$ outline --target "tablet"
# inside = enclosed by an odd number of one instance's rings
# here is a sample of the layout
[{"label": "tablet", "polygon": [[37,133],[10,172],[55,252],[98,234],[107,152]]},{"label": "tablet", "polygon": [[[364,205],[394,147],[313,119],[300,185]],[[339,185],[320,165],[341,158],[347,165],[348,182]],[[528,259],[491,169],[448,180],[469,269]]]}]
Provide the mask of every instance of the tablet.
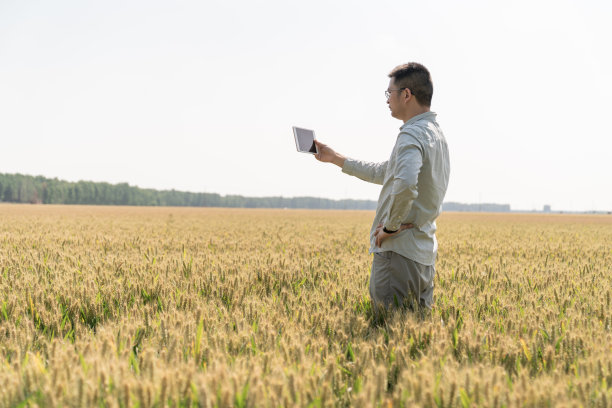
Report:
[{"label": "tablet", "polygon": [[314,144],[315,136],[314,131],[312,130],[297,127],[293,126],[293,131],[298,152],[309,153],[314,154],[318,152],[315,142]]}]

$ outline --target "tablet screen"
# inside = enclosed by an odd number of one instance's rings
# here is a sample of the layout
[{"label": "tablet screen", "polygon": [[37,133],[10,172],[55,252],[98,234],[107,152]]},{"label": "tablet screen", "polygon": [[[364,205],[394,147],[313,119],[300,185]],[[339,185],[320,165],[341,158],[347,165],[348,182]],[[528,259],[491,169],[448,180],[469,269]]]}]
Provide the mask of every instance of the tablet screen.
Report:
[{"label": "tablet screen", "polygon": [[312,130],[297,127],[293,127],[297,150],[300,152],[309,153],[317,153],[316,146],[314,142],[315,138],[314,131]]}]

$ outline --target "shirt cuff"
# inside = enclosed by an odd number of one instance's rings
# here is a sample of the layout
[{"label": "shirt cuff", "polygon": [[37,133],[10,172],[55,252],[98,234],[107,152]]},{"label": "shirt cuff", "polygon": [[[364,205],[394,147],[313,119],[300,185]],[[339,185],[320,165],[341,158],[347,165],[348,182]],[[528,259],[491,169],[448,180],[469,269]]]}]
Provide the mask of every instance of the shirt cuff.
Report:
[{"label": "shirt cuff", "polygon": [[349,158],[345,158],[345,160],[341,170],[342,170],[343,173],[350,175],[355,175],[356,169],[356,161],[353,159]]},{"label": "shirt cuff", "polygon": [[384,224],[384,228],[385,228],[390,231],[396,231],[400,229],[401,227],[401,220],[397,220],[395,221],[391,220]]}]

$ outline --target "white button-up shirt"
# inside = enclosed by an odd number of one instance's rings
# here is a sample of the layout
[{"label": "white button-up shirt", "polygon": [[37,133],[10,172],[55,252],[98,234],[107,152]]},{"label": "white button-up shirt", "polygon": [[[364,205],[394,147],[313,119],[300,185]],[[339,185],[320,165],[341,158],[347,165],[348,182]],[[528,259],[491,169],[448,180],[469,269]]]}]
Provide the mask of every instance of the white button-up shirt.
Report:
[{"label": "white button-up shirt", "polygon": [[[437,254],[436,225],[435,220],[440,213],[448,184],[450,169],[449,155],[446,140],[436,120],[436,113],[426,112],[410,119],[402,125],[389,160],[381,163],[370,163],[347,158],[342,169],[344,173],[355,176],[366,181],[382,185],[374,221],[371,230],[371,243],[370,252],[392,251],[424,265],[433,265]],[[405,230],[386,239],[380,248],[376,247],[374,233],[378,224],[383,224],[386,230],[397,231],[404,222],[413,224],[414,228]]]}]

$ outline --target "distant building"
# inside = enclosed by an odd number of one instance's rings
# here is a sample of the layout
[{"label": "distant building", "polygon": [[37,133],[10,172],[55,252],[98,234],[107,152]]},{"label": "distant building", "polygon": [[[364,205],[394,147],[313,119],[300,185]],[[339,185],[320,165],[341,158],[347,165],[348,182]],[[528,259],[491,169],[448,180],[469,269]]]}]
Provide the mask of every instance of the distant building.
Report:
[{"label": "distant building", "polygon": [[543,212],[548,213],[552,212],[551,211],[551,206],[549,205],[544,205],[543,208]]}]

